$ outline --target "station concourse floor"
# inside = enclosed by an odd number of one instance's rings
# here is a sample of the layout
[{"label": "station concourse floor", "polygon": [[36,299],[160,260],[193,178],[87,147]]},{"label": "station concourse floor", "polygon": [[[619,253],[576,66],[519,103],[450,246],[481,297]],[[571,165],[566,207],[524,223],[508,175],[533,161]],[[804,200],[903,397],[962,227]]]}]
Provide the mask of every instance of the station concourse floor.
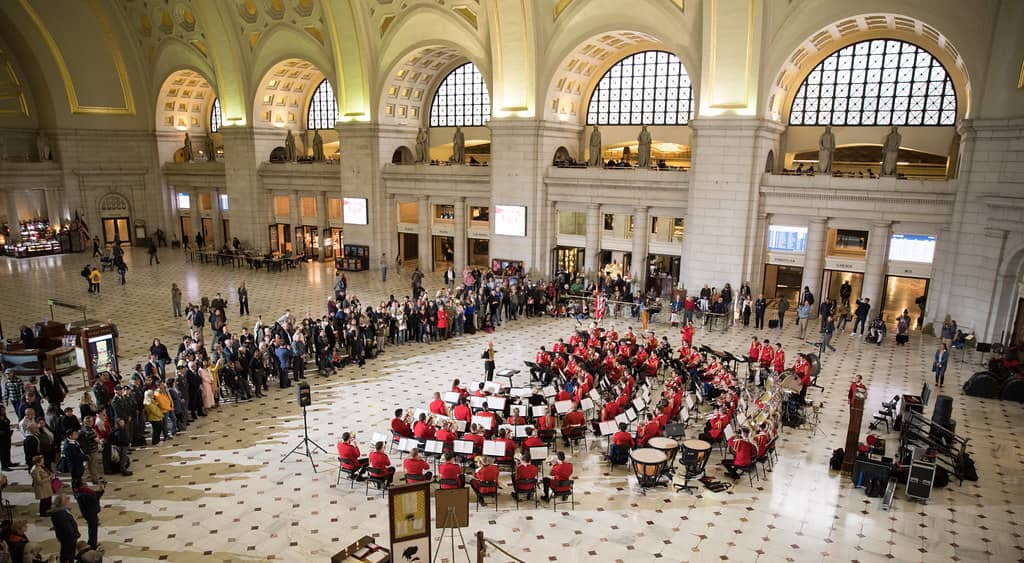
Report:
[{"label": "station concourse floor", "polygon": [[[952,396],[958,432],[968,438],[981,480],[934,490],[927,504],[909,501],[899,492],[890,512],[827,467],[832,448],[843,447],[848,421],[846,399],[850,376],[861,372],[869,388],[862,439],[873,413],[895,394],[918,393],[929,378],[935,339],[915,331],[907,347],[896,347],[891,335],[881,348],[845,334],[834,339],[839,352],[826,354],[821,379],[826,391],[810,390],[809,400],[825,402],[818,431],[786,428],[779,443],[779,462],[769,477],[750,486],[745,475],[723,494],[702,490],[695,496],[662,488],[642,493],[626,467],[607,468],[599,446],[574,457],[577,507],[516,507],[505,488],[497,513],[492,505],[471,513],[466,538],[473,552],[478,529],[523,561],[863,561],[1019,561],[1024,555],[1017,519],[1024,521],[1024,483],[1021,478],[1024,414],[1020,404],[966,397],[959,385],[981,366],[980,355],[952,353],[944,389],[934,391]],[[446,390],[452,379],[474,380],[482,378],[481,352],[493,339],[499,368],[522,368],[538,347],[569,336],[575,322],[565,319],[526,319],[505,323],[491,335],[481,333],[444,342],[390,347],[382,357],[327,378],[311,375],[313,405],[309,410],[309,436],[332,454],[316,454],[317,474],[301,455],[279,461],[302,436],[302,418],[293,389],[271,389],[269,398],[219,406],[171,442],[134,451],[132,477],[112,476],[102,503],[100,538],[108,561],[323,561],[349,543],[367,534],[388,545],[387,506],[378,493],[365,496],[363,484],[337,486],[335,445],[343,431],[354,431],[364,452],[373,432],[387,430],[394,408],[425,407],[434,391]],[[171,315],[170,286],[178,282],[186,302],[221,293],[229,302],[228,327],[238,331],[236,285],[246,282],[253,315],[243,321],[250,329],[258,313],[270,324],[288,307],[298,317],[323,313],[335,279],[330,264],[310,263],[283,274],[188,262],[181,251],[161,248],[159,265],[149,266],[145,249],[129,250],[127,286],[118,285],[116,273],[105,272],[100,295],[90,295],[79,270],[91,259],[85,253],[28,259],[0,258],[1,319],[6,337],[16,337],[18,328],[50,316],[47,298],[87,305],[89,318],[114,321],[119,327],[122,372],[144,360],[152,337],[160,337],[173,352],[186,324]],[[747,350],[752,333],[785,343],[788,358],[813,349],[799,340],[797,329],[789,318],[783,332],[737,328],[697,334],[695,342],[738,353]],[[48,519],[38,519],[27,471],[16,469],[3,496],[29,524],[28,536],[53,554],[58,550]],[[397,276],[392,268],[384,285],[378,271],[347,273],[350,292],[375,305],[392,293],[401,298],[410,293],[408,267]],[[678,334],[661,317],[652,327],[678,346]],[[708,466],[709,475],[728,482],[715,451]],[[82,393],[79,374],[67,376],[75,403]],[[54,309],[59,322],[81,318],[74,310]],[[440,286],[441,274],[428,274],[425,284],[430,291]],[[21,462],[20,432],[15,431],[14,459]],[[898,437],[882,431],[892,456]],[[634,322],[621,318],[608,320],[621,331]],[[515,381],[529,379],[525,369]]]}]

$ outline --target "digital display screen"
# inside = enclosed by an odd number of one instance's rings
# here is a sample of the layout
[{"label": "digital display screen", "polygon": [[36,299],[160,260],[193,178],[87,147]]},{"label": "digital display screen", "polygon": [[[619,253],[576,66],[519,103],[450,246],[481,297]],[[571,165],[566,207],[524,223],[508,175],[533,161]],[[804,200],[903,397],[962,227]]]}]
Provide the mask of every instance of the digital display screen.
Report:
[{"label": "digital display screen", "polygon": [[118,363],[114,346],[114,339],[113,335],[105,335],[91,338],[88,340],[88,349],[96,375],[105,372],[107,363],[112,364],[114,370],[117,370]]},{"label": "digital display screen", "polygon": [[364,225],[368,225],[367,204],[367,198],[353,198],[345,197],[343,200],[343,218],[345,224]]},{"label": "digital display screen", "polygon": [[933,262],[936,244],[936,237],[931,235],[899,234],[893,234],[891,238],[889,252],[889,260],[910,262],[929,263]]},{"label": "digital display screen", "polygon": [[522,237],[526,237],[526,216],[527,208],[524,206],[502,205],[495,205],[494,222],[496,235],[515,236]]},{"label": "digital display screen", "polygon": [[802,227],[780,226],[772,225],[769,228],[768,241],[768,250],[773,251],[806,252],[807,236],[808,228]]}]

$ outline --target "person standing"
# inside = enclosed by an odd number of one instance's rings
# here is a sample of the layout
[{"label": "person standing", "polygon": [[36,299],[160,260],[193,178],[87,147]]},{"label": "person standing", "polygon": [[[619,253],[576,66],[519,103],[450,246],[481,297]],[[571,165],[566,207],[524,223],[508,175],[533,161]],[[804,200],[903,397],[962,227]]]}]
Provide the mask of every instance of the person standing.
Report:
[{"label": "person standing", "polygon": [[52,369],[45,369],[44,374],[39,383],[39,391],[49,404],[55,407],[59,412],[61,409],[61,404],[68,392],[68,388],[62,378],[54,373]]},{"label": "person standing", "polygon": [[381,272],[381,279],[382,283],[387,282],[387,276],[388,264],[389,262],[387,258],[386,253],[382,253],[380,257],[379,264]]},{"label": "person standing", "polygon": [[89,280],[90,284],[89,293],[100,293],[100,286],[102,279],[102,275],[98,268],[93,267],[89,275]]},{"label": "person standing", "polygon": [[837,351],[835,347],[831,345],[831,340],[835,332],[836,328],[833,316],[829,313],[825,318],[823,325],[823,340],[821,345],[823,350],[827,348],[834,352]]},{"label": "person standing", "polygon": [[122,286],[126,284],[126,278],[127,266],[122,255],[115,258],[115,266],[119,275],[120,283]]},{"label": "person standing", "polygon": [[934,355],[934,360],[932,370],[935,375],[935,382],[937,386],[942,387],[944,383],[944,375],[948,365],[949,351],[947,345],[944,343],[940,343]]},{"label": "person standing", "polygon": [[788,301],[785,296],[781,296],[778,301],[777,305],[777,309],[778,321],[779,325],[778,328],[782,329],[784,326],[784,320],[786,312],[788,311],[789,305]]},{"label": "person standing", "polygon": [[481,358],[484,359],[485,381],[492,381],[494,376],[495,364],[495,357],[496,351],[493,346],[493,341],[489,341],[487,349],[482,353]]},{"label": "person standing", "polygon": [[158,265],[159,263],[159,259],[157,253],[157,246],[155,241],[151,236],[149,239],[148,245],[149,265],[153,265],[154,259]]},{"label": "person standing", "polygon": [[248,292],[244,281],[241,283],[237,290],[239,305],[239,316],[245,315],[246,316],[250,316]]},{"label": "person standing", "polygon": [[180,289],[176,283],[172,283],[171,293],[172,303],[172,309],[174,317],[178,318],[182,317],[182,312],[181,301],[182,293]]},{"label": "person standing", "polygon": [[117,453],[117,460],[114,462],[116,470],[123,476],[131,476],[132,472],[128,469],[130,465],[129,450],[131,442],[129,427],[125,418],[119,418],[116,423],[116,427],[111,433],[109,440],[113,451]]},{"label": "person standing", "polygon": [[755,329],[764,329],[764,318],[767,306],[767,302],[762,293],[760,294],[754,304],[755,324]]},{"label": "person standing", "polygon": [[70,511],[70,497],[59,493],[54,500],[54,508],[50,515],[56,538],[60,544],[60,563],[74,563],[77,542],[81,535],[76,520]]},{"label": "person standing", "polygon": [[31,459],[32,465],[30,472],[32,479],[32,485],[35,498],[39,501],[39,516],[44,517],[48,516],[52,505],[52,498],[54,493],[52,479],[55,475],[44,465],[44,457],[41,455],[36,455]]},{"label": "person standing", "polygon": [[850,336],[857,336],[858,325],[860,328],[860,335],[863,336],[864,331],[870,308],[870,298],[865,298],[856,300],[856,307],[854,312],[855,322]]},{"label": "person standing", "polygon": [[801,340],[805,340],[811,312],[811,305],[809,301],[805,300],[799,305],[797,313],[797,322],[799,326],[799,337]]},{"label": "person standing", "polygon": [[104,486],[101,484],[96,490],[85,484],[83,484],[73,491],[83,518],[87,522],[88,532],[88,545],[94,549],[98,548],[98,537],[99,515],[101,508],[101,504],[100,500],[104,492]]},{"label": "person standing", "polygon": [[19,464],[12,462],[11,457],[12,438],[13,432],[10,419],[6,416],[6,408],[0,405],[0,465],[3,471],[12,471],[14,467]]}]

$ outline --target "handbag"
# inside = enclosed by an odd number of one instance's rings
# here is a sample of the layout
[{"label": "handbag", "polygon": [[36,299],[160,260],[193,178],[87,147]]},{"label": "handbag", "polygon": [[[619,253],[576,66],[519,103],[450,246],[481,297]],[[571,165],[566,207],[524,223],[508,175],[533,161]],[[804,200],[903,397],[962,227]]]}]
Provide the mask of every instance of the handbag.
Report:
[{"label": "handbag", "polygon": [[50,482],[53,493],[58,493],[62,490],[63,486],[62,480],[58,477],[55,476],[51,478]]}]

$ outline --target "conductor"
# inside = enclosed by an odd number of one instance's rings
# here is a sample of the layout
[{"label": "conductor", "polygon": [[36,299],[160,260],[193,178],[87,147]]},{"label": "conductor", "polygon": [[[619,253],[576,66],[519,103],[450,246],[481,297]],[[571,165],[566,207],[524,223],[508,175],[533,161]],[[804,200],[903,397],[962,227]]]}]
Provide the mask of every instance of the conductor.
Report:
[{"label": "conductor", "polygon": [[485,379],[487,381],[492,381],[494,376],[495,364],[495,357],[496,351],[493,346],[493,341],[489,341],[487,349],[481,354],[481,359],[484,359]]}]

